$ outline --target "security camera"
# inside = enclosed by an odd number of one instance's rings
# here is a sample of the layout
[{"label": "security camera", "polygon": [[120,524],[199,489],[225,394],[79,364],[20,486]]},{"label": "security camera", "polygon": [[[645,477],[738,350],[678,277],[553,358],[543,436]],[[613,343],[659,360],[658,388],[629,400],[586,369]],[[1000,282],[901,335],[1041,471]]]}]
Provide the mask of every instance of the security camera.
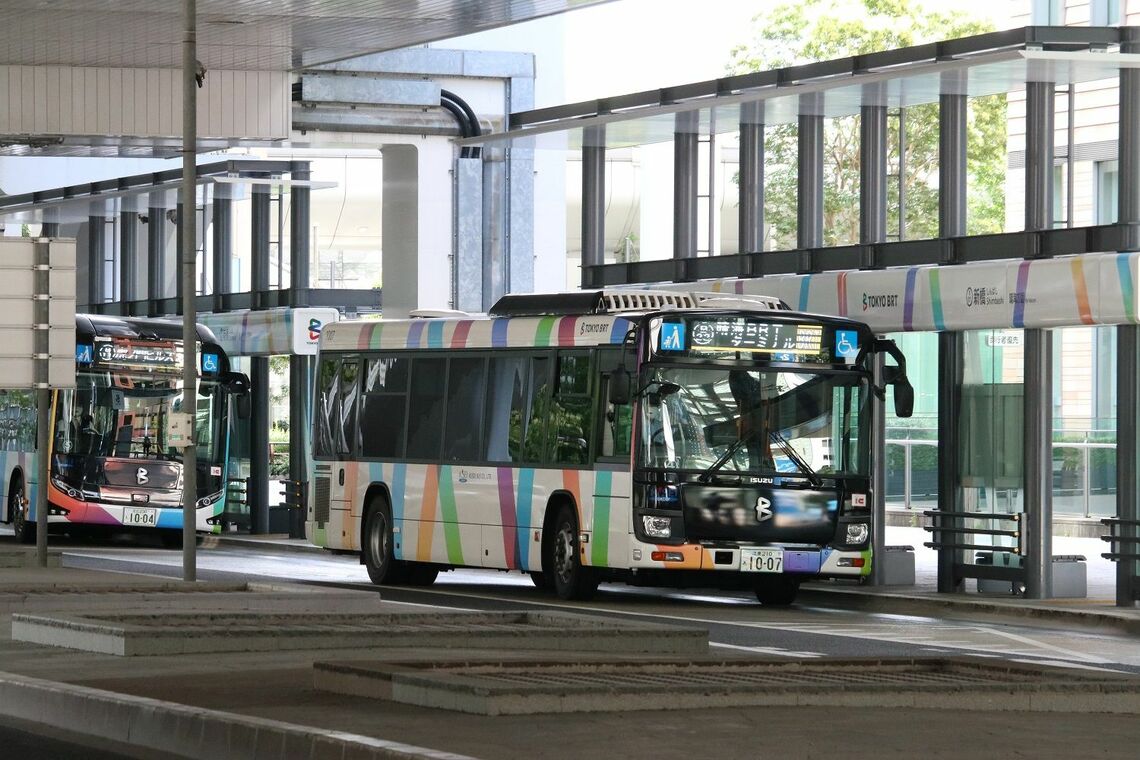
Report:
[{"label": "security camera", "polygon": [[196,60],[196,67],[195,78],[197,85],[200,89],[204,86],[207,70],[204,64],[200,60]]}]

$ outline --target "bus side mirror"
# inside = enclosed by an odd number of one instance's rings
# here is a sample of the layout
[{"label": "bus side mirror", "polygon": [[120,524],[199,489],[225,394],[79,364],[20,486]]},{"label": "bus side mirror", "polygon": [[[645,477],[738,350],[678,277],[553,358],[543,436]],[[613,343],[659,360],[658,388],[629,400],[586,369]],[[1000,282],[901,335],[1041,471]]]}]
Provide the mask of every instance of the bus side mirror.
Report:
[{"label": "bus side mirror", "polygon": [[894,395],[895,413],[897,417],[904,418],[908,418],[913,414],[914,392],[912,385],[908,381],[904,380],[894,385]]},{"label": "bus side mirror", "polygon": [[251,400],[248,392],[235,396],[237,417],[242,420],[248,420],[251,416]]},{"label": "bus side mirror", "polygon": [[251,414],[251,382],[248,376],[239,372],[230,372],[225,377],[223,381],[226,391],[235,398],[237,418],[244,420],[250,419]]},{"label": "bus side mirror", "polygon": [[609,393],[608,403],[616,406],[628,404],[630,400],[631,386],[631,379],[629,373],[622,367],[618,367],[610,374],[608,387]]}]

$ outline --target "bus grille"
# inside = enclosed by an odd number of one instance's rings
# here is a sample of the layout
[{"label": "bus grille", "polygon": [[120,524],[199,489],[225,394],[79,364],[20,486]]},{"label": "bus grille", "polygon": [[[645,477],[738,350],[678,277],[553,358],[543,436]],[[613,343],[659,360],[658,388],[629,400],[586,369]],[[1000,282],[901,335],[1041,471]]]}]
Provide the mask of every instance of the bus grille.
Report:
[{"label": "bus grille", "polygon": [[329,520],[330,500],[330,482],[329,478],[314,478],[314,520],[319,523],[324,523]]}]

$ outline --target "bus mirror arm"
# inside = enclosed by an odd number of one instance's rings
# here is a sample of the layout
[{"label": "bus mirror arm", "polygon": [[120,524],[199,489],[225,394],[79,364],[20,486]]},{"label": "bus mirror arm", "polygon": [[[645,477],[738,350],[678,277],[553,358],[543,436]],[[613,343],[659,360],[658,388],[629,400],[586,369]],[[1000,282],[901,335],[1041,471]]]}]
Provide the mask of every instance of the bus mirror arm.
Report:
[{"label": "bus mirror arm", "polygon": [[896,417],[907,418],[913,414],[914,392],[913,387],[907,377],[905,356],[893,340],[878,338],[874,342],[874,351],[885,353],[895,360],[897,366],[888,366],[883,368],[883,388],[877,388],[876,393],[882,399],[885,395],[885,387],[890,384],[894,389],[894,403]]},{"label": "bus mirror arm", "polygon": [[628,404],[630,400],[631,380],[629,373],[622,365],[613,370],[610,375],[608,387],[609,403],[614,406]]}]

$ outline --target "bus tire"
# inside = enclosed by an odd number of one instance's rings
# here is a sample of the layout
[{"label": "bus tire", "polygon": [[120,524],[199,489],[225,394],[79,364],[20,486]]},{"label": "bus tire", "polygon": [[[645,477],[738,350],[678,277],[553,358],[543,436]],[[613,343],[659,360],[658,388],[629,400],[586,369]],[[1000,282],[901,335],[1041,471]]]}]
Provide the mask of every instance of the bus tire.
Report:
[{"label": "bus tire", "polygon": [[390,585],[403,583],[409,580],[406,565],[393,558],[393,539],[391,509],[386,499],[382,495],[374,496],[369,504],[361,546],[364,561],[370,580],[376,585]]},{"label": "bus tire", "polygon": [[549,577],[546,572],[536,571],[529,572],[529,574],[533,584],[537,589],[545,591],[553,588]]},{"label": "bus tire", "polygon": [[571,504],[563,503],[558,511],[550,539],[549,568],[546,572],[558,597],[565,600],[585,600],[591,598],[597,590],[598,582],[591,569],[582,565],[580,554],[579,529],[576,511]]},{"label": "bus tire", "polygon": [[21,474],[17,473],[13,475],[8,497],[8,513],[17,543],[28,544],[36,543],[36,525],[28,521],[24,505],[25,494],[23,478]]},{"label": "bus tire", "polygon": [[800,583],[799,579],[788,575],[775,575],[765,578],[757,579],[754,589],[757,600],[765,606],[789,606],[794,603]]},{"label": "bus tire", "polygon": [[408,563],[406,567],[407,585],[428,587],[434,584],[439,574],[439,568],[435,566],[421,563]]}]

